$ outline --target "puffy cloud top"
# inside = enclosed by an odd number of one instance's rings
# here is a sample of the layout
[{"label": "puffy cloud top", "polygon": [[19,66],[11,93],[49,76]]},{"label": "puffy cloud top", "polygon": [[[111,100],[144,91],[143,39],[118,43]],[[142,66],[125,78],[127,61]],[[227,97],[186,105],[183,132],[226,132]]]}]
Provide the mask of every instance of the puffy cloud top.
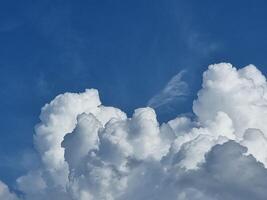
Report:
[{"label": "puffy cloud top", "polygon": [[9,190],[7,185],[6,185],[2,182],[0,180],[0,199],[3,200],[18,200],[17,196]]},{"label": "puffy cloud top", "polygon": [[265,133],[267,133],[267,125],[265,122],[267,115],[266,109],[267,103],[267,92],[266,79],[258,69],[255,66],[251,65],[238,70],[230,64],[221,63],[216,65],[211,65],[208,70],[204,74],[202,88],[198,94],[198,99],[194,101],[193,109],[199,120],[203,124],[207,123],[215,117],[220,110],[225,113],[232,119],[235,130],[235,134],[241,139],[246,129],[251,128],[257,128],[261,130]]},{"label": "puffy cloud top", "polygon": [[0,199],[15,200],[19,199],[32,200],[56,199],[63,200],[136,200],[151,199],[160,200],[164,199],[175,200],[242,200],[250,199],[261,200],[266,199],[267,175],[267,85],[265,76],[254,66],[250,65],[238,70],[229,63],[221,63],[210,66],[203,76],[202,88],[198,93],[198,98],[193,102],[194,120],[187,117],[178,117],[166,123],[160,125],[157,119],[155,111],[150,107],[136,109],[132,117],[128,118],[124,112],[116,108],[102,106],[97,90],[91,89],[79,94],[73,93],[66,93],[58,96],[48,104],[43,107],[40,117],[40,122],[35,129],[34,142],[42,161],[41,167],[17,179],[17,189],[22,193],[21,197],[16,196],[4,183],[0,182]]}]

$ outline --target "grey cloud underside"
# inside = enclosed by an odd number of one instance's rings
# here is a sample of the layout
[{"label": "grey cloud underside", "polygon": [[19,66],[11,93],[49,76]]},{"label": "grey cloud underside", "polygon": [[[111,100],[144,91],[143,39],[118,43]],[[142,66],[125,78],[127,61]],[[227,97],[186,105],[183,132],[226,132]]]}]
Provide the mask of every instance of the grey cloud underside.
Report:
[{"label": "grey cloud underside", "polygon": [[[107,107],[102,105],[97,90],[91,89],[79,94],[73,93],[66,93],[58,96],[48,104],[43,107],[40,117],[41,121],[35,128],[34,143],[42,161],[41,167],[17,179],[17,188],[23,195],[18,196],[7,187],[4,183],[0,182],[0,199],[15,200],[44,200],[48,199],[71,200],[140,200],[147,199],[160,200],[164,199],[177,200],[265,200],[267,196],[267,138],[267,88],[266,79],[255,66],[250,65],[238,70],[230,64],[223,63],[211,65],[203,75],[202,89],[198,93],[198,97],[193,104],[193,110],[196,117],[196,121],[186,117],[178,117],[166,123],[160,125],[157,120],[155,111],[149,107],[136,109],[132,117],[128,118],[124,112],[114,107]],[[180,74],[167,85],[162,94],[170,92],[173,85],[177,85],[176,80],[180,80]],[[162,95],[156,98],[164,99]],[[154,100],[158,102],[166,100]]]}]

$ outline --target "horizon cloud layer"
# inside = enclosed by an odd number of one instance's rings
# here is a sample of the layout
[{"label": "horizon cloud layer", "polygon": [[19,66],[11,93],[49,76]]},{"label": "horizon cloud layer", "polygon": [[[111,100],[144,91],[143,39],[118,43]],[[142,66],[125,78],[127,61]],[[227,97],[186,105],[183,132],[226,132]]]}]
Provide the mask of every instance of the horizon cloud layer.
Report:
[{"label": "horizon cloud layer", "polygon": [[118,108],[102,106],[97,89],[88,89],[82,93],[67,93],[59,95],[53,100],[42,108],[40,116],[40,123],[35,127],[34,144],[39,154],[42,163],[40,168],[31,171],[16,180],[18,194],[11,191],[4,183],[0,181],[0,200],[44,200],[48,199],[69,200],[140,200],[147,199],[160,200],[164,199],[175,200],[265,200],[267,195],[267,84],[265,76],[253,65],[249,65],[241,69],[237,69],[227,62],[209,66],[203,75],[203,82],[197,98],[193,103],[194,119],[184,116],[180,116],[165,123],[159,124],[155,111],[151,107],[137,108],[131,118]]}]

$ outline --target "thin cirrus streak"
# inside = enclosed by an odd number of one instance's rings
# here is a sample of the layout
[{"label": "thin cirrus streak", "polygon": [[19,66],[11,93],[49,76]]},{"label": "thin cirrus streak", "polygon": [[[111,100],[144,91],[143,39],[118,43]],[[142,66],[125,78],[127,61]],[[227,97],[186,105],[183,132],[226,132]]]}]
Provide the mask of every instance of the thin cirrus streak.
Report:
[{"label": "thin cirrus streak", "polygon": [[181,71],[177,74],[171,78],[171,79],[161,91],[157,94],[152,97],[148,102],[147,106],[154,108],[158,108],[162,106],[165,106],[175,101],[178,101],[185,98],[189,93],[189,89],[188,84],[184,81],[182,79],[186,72],[184,69],[183,71]]}]

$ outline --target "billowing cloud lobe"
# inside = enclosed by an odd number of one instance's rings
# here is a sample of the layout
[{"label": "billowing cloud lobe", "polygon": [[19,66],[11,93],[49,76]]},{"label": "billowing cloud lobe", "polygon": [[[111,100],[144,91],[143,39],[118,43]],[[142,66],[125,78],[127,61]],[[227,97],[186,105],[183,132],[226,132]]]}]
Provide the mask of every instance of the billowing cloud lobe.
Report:
[{"label": "billowing cloud lobe", "polygon": [[211,65],[203,76],[202,88],[198,93],[198,98],[193,102],[194,119],[186,117],[178,117],[166,123],[159,124],[154,110],[148,107],[136,109],[132,117],[127,117],[125,113],[118,108],[102,106],[97,90],[91,89],[87,90],[83,93],[66,93],[58,96],[42,108],[40,118],[41,122],[35,127],[34,143],[43,163],[39,169],[30,171],[25,176],[17,178],[17,189],[23,194],[17,197],[4,183],[0,182],[0,199],[17,200],[17,199],[36,200],[56,199],[65,200],[140,200],[148,199],[159,200],[165,199],[174,200],[244,200],[248,199],[263,200],[267,197],[267,90],[266,78],[255,66],[250,65],[238,70],[230,64],[226,63]]}]

